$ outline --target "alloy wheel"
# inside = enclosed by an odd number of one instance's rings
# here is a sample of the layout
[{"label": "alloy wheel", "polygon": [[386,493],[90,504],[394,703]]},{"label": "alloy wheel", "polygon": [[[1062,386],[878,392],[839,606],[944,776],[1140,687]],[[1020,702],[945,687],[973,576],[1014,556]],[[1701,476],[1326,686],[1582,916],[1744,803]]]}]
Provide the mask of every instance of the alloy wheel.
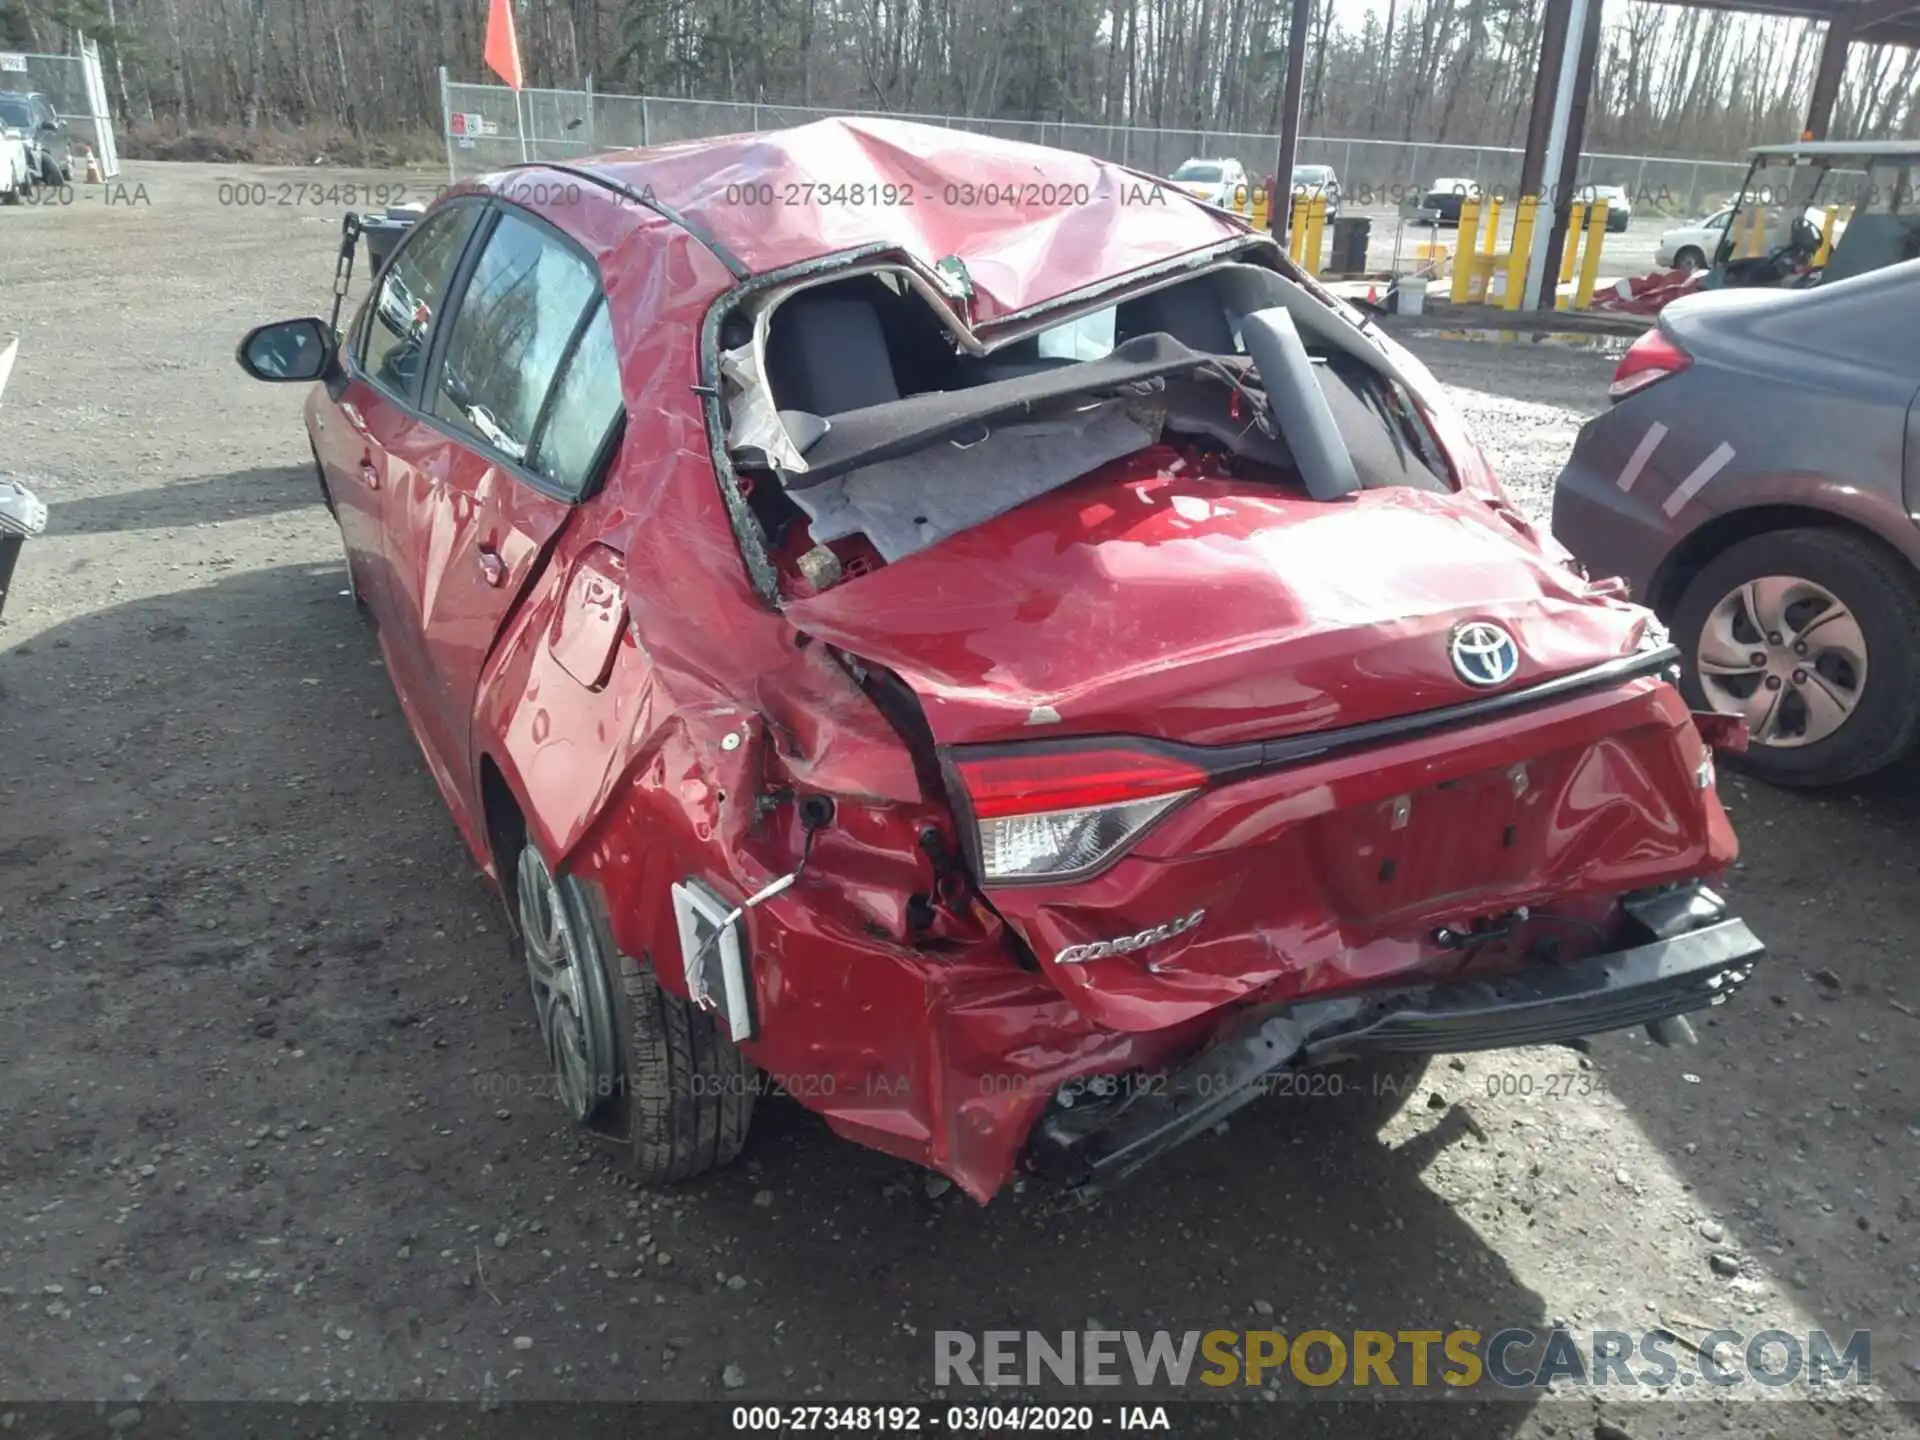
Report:
[{"label": "alloy wheel", "polygon": [[1755,578],[1725,595],[1710,610],[1698,641],[1695,664],[1702,691],[1714,710],[1744,717],[1753,742],[1782,749],[1812,744],[1834,735],[1853,714],[1863,696],[1868,674],[1867,646],[1858,621],[1830,590],[1805,578],[1773,575]]},{"label": "alloy wheel", "polygon": [[588,1121],[613,1094],[620,1076],[612,1000],[598,947],[536,849],[529,844],[521,852],[517,877],[518,908],[529,980],[557,1097],[574,1121]]}]

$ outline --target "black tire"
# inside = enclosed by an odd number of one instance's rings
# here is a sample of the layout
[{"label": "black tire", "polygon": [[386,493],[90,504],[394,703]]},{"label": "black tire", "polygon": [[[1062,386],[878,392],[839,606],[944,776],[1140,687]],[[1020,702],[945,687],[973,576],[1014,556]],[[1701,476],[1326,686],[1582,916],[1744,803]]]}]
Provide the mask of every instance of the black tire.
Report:
[{"label": "black tire", "polygon": [[1695,708],[1710,708],[1695,668],[1695,653],[1709,614],[1721,599],[1752,579],[1773,575],[1797,576],[1824,587],[1853,613],[1867,649],[1867,675],[1852,714],[1827,738],[1792,747],[1751,744],[1745,756],[1726,755],[1726,763],[1782,787],[1815,787],[1836,784],[1876,772],[1906,756],[1920,739],[1920,580],[1896,556],[1866,538],[1839,529],[1811,528],[1775,531],[1739,542],[1715,557],[1690,579],[1675,610],[1671,636],[1684,654],[1682,691]]},{"label": "black tire", "polygon": [[1704,268],[1706,264],[1705,254],[1699,247],[1687,246],[1676,252],[1674,263],[1675,268],[1689,272]]},{"label": "black tire", "polygon": [[621,955],[614,941],[600,892],[567,876],[559,880],[592,940],[592,948],[606,970],[612,993],[622,1072],[613,1102],[589,1123],[594,1133],[618,1153],[624,1169],[643,1185],[685,1181],[734,1160],[747,1140],[759,1074],[715,1023],[714,1016],[660,986],[650,960]]}]

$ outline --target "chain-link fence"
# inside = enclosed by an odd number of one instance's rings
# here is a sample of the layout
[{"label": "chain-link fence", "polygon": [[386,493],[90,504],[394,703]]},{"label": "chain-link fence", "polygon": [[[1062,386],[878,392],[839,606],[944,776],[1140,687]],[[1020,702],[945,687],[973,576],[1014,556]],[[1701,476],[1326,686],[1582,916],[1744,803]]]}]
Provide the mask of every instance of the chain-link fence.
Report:
[{"label": "chain-link fence", "polygon": [[[454,179],[527,161],[559,161],[599,152],[783,128],[857,111],[842,109],[614,95],[585,90],[513,90],[502,86],[451,82],[442,76],[449,176]],[[1523,152],[1515,148],[1327,137],[1301,137],[1295,163],[1333,166],[1348,204],[1389,207],[1425,194],[1437,179],[1470,179],[1491,193],[1517,194]],[[1165,176],[1190,157],[1237,158],[1256,176],[1270,172],[1277,141],[1271,134],[1146,128],[902,114],[893,117],[1076,151]],[[1679,216],[1702,216],[1738,189],[1747,167],[1738,162],[1589,153],[1580,156],[1578,183],[1626,186],[1637,208]]]},{"label": "chain-link fence", "polygon": [[0,51],[0,92],[37,93],[44,96],[70,131],[77,161],[83,144],[97,157],[103,179],[118,175],[117,151],[97,44],[82,37],[77,54],[55,54]]}]

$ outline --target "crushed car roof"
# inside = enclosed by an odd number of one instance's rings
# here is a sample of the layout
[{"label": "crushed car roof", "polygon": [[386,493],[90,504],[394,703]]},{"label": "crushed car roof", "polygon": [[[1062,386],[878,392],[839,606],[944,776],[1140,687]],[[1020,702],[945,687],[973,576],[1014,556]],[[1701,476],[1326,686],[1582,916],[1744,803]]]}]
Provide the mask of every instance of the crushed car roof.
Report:
[{"label": "crushed car roof", "polygon": [[898,248],[932,265],[951,255],[964,260],[981,320],[1016,311],[1111,277],[1249,235],[1247,226],[1152,176],[1088,156],[940,127],[865,117],[841,117],[772,133],[720,137],[593,157],[572,167],[654,199],[737,258],[753,273],[764,273],[873,244]]}]

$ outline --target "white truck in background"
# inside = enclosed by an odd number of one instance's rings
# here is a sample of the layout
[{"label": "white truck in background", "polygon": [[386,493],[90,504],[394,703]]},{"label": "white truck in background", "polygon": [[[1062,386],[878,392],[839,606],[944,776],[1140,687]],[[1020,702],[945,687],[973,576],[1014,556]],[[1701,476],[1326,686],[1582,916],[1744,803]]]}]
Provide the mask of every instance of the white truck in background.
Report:
[{"label": "white truck in background", "polygon": [[0,129],[0,204],[17,204],[30,195],[34,176],[26,140],[10,130]]},{"label": "white truck in background", "polygon": [[[4,470],[0,470],[0,610],[4,607],[18,555],[26,539],[38,535],[45,527],[48,516],[46,505],[23,485],[5,478]],[[0,396],[2,398],[19,348],[19,338],[15,337],[0,346]]]}]

